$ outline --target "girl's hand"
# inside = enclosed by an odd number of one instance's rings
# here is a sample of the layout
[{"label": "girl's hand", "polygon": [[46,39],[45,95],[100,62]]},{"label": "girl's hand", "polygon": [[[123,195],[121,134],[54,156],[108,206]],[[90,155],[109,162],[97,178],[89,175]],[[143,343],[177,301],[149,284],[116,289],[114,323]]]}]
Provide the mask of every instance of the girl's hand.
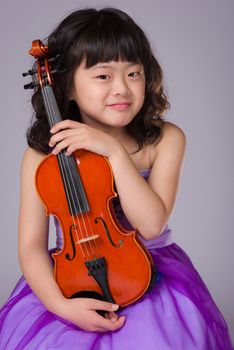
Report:
[{"label": "girl's hand", "polygon": [[[115,312],[119,306],[111,303],[88,298],[77,298],[75,299],[66,299],[63,305],[60,309],[59,315],[74,324],[80,328],[84,330],[96,332],[101,332],[114,331],[120,328],[124,325],[125,320],[125,316],[119,317]],[[105,318],[97,313],[96,310],[106,310]]]},{"label": "girl's hand", "polygon": [[119,142],[109,135],[104,132],[97,129],[91,127],[85,124],[70,120],[63,120],[55,125],[51,130],[51,133],[54,134],[51,138],[49,142],[49,146],[54,148],[52,152],[54,154],[58,154],[61,150],[66,149],[66,155],[71,155],[75,150],[80,149],[85,149],[101,155],[105,156],[109,158],[115,150],[116,148],[120,146]]}]

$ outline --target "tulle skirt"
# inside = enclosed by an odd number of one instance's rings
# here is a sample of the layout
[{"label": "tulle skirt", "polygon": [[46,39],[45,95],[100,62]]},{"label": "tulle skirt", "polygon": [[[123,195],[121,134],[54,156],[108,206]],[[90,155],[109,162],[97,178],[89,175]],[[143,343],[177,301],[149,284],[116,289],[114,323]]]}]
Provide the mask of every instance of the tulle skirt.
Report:
[{"label": "tulle skirt", "polygon": [[127,318],[124,326],[115,332],[98,333],[84,331],[46,310],[30,288],[23,277],[19,281],[10,297],[0,312],[0,350],[7,350],[47,350],[51,349],[104,350],[198,350],[228,350],[233,349],[225,321],[222,316],[205,285],[186,254],[179,246],[174,243],[162,248],[148,247],[160,273],[160,279],[152,290],[138,301],[122,310],[119,314],[124,314]]}]

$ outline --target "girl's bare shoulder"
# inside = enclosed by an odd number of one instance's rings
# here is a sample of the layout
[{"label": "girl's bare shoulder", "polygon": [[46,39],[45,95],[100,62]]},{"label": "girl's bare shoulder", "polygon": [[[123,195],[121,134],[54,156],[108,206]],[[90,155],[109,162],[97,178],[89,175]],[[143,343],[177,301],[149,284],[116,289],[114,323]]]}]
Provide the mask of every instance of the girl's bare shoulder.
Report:
[{"label": "girl's bare shoulder", "polygon": [[166,121],[162,124],[161,130],[161,134],[159,140],[158,140],[153,144],[151,148],[152,164],[154,163],[159,154],[159,153],[163,153],[170,150],[171,151],[174,147],[178,151],[180,148],[183,153],[186,143],[186,136],[184,132],[180,127],[173,123]]},{"label": "girl's bare shoulder", "polygon": [[168,142],[172,139],[176,139],[178,141],[185,141],[186,139],[186,137],[184,131],[183,132],[182,128],[175,124],[167,121],[165,121],[162,126],[161,129],[162,134],[161,135],[160,141],[158,144],[159,149],[160,147],[164,142]]},{"label": "girl's bare shoulder", "polygon": [[28,146],[24,152],[22,160],[22,165],[21,167],[23,172],[30,173],[28,172],[35,171],[35,170],[41,162],[46,156],[46,155],[40,152],[29,147]]},{"label": "girl's bare shoulder", "polygon": [[23,158],[23,162],[24,160],[29,161],[35,163],[42,161],[47,155],[40,152],[30,147],[27,147],[24,152]]}]

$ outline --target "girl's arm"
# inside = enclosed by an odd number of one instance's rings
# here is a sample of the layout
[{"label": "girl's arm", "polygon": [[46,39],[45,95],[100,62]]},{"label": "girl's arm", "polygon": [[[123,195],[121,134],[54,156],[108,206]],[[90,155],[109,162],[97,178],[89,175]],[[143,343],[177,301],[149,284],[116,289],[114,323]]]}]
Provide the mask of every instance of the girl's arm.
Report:
[{"label": "girl's arm", "polygon": [[19,259],[22,270],[25,277],[32,289],[35,290],[38,297],[49,310],[53,311],[54,304],[54,300],[60,301],[64,300],[54,280],[52,280],[53,268],[48,253],[48,219],[45,214],[45,209],[40,200],[35,188],[34,177],[37,167],[44,156],[29,148],[24,155],[21,171],[21,182],[20,186],[21,190],[20,197],[19,224]]},{"label": "girl's arm", "polygon": [[[61,292],[53,276],[53,266],[52,261],[48,253],[48,219],[45,213],[45,209],[36,191],[34,180],[35,172],[39,164],[45,156],[29,148],[25,153],[22,164],[21,175],[21,189],[19,219],[19,257],[21,268],[26,279],[31,288],[48,310],[70,321],[83,329],[94,331],[105,331],[119,329],[124,323],[124,317],[118,318],[114,312],[119,308],[110,303],[89,299],[82,298],[78,299],[66,299]],[[105,319],[94,311],[99,309],[108,311]]]},{"label": "girl's arm", "polygon": [[163,133],[162,138],[158,145],[152,148],[152,158],[154,159],[152,168],[148,182],[144,180],[135,166],[129,159],[129,157],[124,150],[120,149],[109,158],[115,177],[115,181],[122,207],[126,216],[133,226],[137,228],[141,234],[147,240],[159,235],[168,221],[174,205],[178,188],[180,175],[184,156],[186,140],[183,131],[178,127],[171,123],[165,123],[162,131]]}]

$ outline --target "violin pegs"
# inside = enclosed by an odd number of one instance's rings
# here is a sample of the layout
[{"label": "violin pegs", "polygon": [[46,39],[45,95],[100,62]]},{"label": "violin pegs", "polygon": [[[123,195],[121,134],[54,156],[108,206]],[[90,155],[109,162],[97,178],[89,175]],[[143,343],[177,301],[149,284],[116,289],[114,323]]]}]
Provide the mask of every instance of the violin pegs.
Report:
[{"label": "violin pegs", "polygon": [[32,89],[37,85],[39,84],[32,82],[24,85],[24,89]]},{"label": "violin pegs", "polygon": [[29,75],[33,75],[38,72],[36,71],[38,70],[30,70],[21,74],[23,75],[21,76],[25,77]]}]

